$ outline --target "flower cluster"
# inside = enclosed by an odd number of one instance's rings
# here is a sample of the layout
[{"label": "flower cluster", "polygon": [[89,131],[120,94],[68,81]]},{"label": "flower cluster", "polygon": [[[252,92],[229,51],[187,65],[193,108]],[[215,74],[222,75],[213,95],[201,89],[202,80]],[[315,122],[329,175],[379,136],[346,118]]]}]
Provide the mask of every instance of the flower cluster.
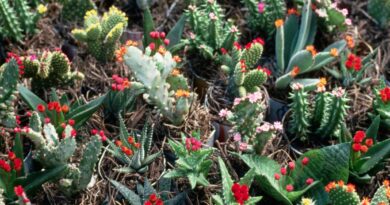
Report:
[{"label": "flower cluster", "polygon": [[[368,138],[366,137],[366,133],[363,131],[357,131],[354,136],[353,139],[353,143],[352,148],[354,152],[359,152],[366,153],[368,150],[373,144],[373,140],[372,138]],[[364,144],[363,142],[364,140]]]},{"label": "flower cluster", "polygon": [[118,146],[122,151],[124,153],[128,156],[134,155],[132,154],[134,153],[133,150],[135,149],[139,149],[141,145],[140,143],[135,142],[135,141],[134,137],[130,136],[127,139],[127,143],[132,147],[128,147],[124,145],[122,141],[118,140],[115,141],[116,146]]},{"label": "flower cluster", "polygon": [[380,90],[380,96],[383,102],[384,103],[388,103],[390,100],[390,87],[385,87],[384,89]]},{"label": "flower cluster", "polygon": [[114,91],[123,91],[125,89],[130,87],[130,83],[128,79],[129,78],[120,77],[117,75],[113,75],[112,78],[113,82],[114,81],[111,85],[111,89]]},{"label": "flower cluster", "polygon": [[122,61],[123,63],[123,56],[125,55],[126,51],[126,46],[138,46],[138,43],[134,41],[128,40],[125,44],[125,46],[122,46],[117,50],[115,52],[116,61],[121,63]]},{"label": "flower cluster", "polygon": [[231,190],[236,201],[238,203],[241,205],[243,205],[249,198],[249,187],[246,185],[245,184],[241,185],[237,183],[234,183],[232,186]]},{"label": "flower cluster", "polygon": [[330,192],[334,189],[338,188],[339,187],[347,190],[345,191],[351,193],[351,192],[355,192],[355,186],[356,185],[350,184],[345,185],[343,180],[342,182],[341,180],[337,182],[337,183],[333,181],[334,182],[331,182],[327,185],[325,187],[325,191],[329,193]]},{"label": "flower cluster", "polygon": [[22,60],[19,56],[14,53],[10,52],[9,53],[8,51],[7,56],[6,62],[8,63],[11,59],[15,59],[19,68],[19,75],[23,75],[24,73],[24,66]]},{"label": "flower cluster", "polygon": [[246,44],[245,49],[247,49],[247,50],[251,48],[253,44],[259,43],[260,44],[263,46],[265,45],[265,41],[261,38],[259,37],[257,38],[256,38],[250,42]]},{"label": "flower cluster", "polygon": [[143,204],[146,205],[162,205],[165,203],[161,200],[163,199],[158,198],[156,194],[155,195],[154,193],[150,195],[148,200]]},{"label": "flower cluster", "polygon": [[[165,32],[152,31],[149,35],[155,42],[151,42],[149,45],[149,47],[152,51],[155,50],[156,46],[156,42],[160,41],[161,40],[167,47],[170,43],[170,40],[166,38],[166,36]],[[165,48],[161,45],[160,44],[158,52],[162,54],[162,55],[165,54]]]},{"label": "flower cluster", "polygon": [[259,70],[266,73],[268,75],[266,76],[271,76],[272,73],[268,68],[259,66],[258,65],[257,70]]},{"label": "flower cluster", "polygon": [[[281,179],[281,175],[284,176],[289,175],[295,170],[295,166],[296,166],[294,161],[292,161],[288,163],[287,166],[282,166],[280,170],[280,173],[275,173],[274,175],[274,179],[278,181]],[[292,184],[287,184],[285,188],[287,192],[291,192],[294,191],[294,185]],[[308,157],[304,157],[301,161],[301,165],[302,164],[304,168],[309,162],[310,161]],[[311,185],[314,181],[315,180],[311,178],[307,178],[306,180],[306,184],[309,185]]]},{"label": "flower cluster", "polygon": [[[64,113],[68,113],[69,111],[69,106],[65,104],[61,106],[60,102],[56,101],[53,101],[48,103],[47,108],[49,111],[53,111],[54,110],[58,113],[62,112]],[[39,112],[45,112],[46,108],[43,104],[38,104],[36,108]]]},{"label": "flower cluster", "polygon": [[[10,162],[11,163],[6,163],[8,162],[4,160],[0,160],[0,169],[4,170],[6,172],[11,172],[12,170],[12,169],[16,171],[17,172],[21,170],[23,166],[23,162],[22,159],[16,157],[15,153],[11,151],[9,151],[8,154],[8,159]],[[11,166],[12,163],[12,168]]]},{"label": "flower cluster", "polygon": [[28,205],[32,204],[31,203],[26,194],[22,186],[20,185],[16,186],[14,188],[15,195],[19,197],[22,200],[23,204]]},{"label": "flower cluster", "polygon": [[193,137],[189,138],[186,138],[185,145],[186,143],[186,149],[189,151],[197,151],[201,149],[202,143],[200,141]]},{"label": "flower cluster", "polygon": [[354,69],[356,71],[360,71],[360,70],[362,66],[361,58],[351,53],[352,54],[349,54],[346,63],[345,61],[345,66],[349,69]]},{"label": "flower cluster", "polygon": [[107,136],[105,134],[103,130],[100,130],[100,131],[96,129],[93,129],[91,132],[92,135],[98,135],[102,138],[101,139],[103,142],[107,140]]}]

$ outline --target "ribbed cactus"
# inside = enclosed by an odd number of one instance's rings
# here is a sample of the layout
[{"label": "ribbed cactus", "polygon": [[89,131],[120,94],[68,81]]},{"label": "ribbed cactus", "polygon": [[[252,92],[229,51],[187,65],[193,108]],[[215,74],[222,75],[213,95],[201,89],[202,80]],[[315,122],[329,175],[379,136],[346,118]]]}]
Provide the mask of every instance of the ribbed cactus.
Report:
[{"label": "ribbed cactus", "polygon": [[82,20],[87,11],[97,8],[92,0],[62,0],[61,3],[63,6],[61,13],[62,18],[68,21],[78,21]]},{"label": "ribbed cactus", "polygon": [[249,26],[252,30],[258,31],[262,31],[268,34],[268,37],[271,37],[275,31],[274,23],[277,19],[281,19],[285,17],[286,13],[286,4],[284,0],[241,0],[248,9],[247,17]]},{"label": "ribbed cactus", "polygon": [[[25,34],[32,34],[36,32],[36,23],[39,19],[39,17],[43,14],[42,11],[32,12],[26,0],[0,0],[0,33],[1,37],[9,38],[17,41],[21,41]],[[10,6],[10,2],[11,3],[13,7]]]},{"label": "ribbed cactus", "polygon": [[304,91],[303,87],[298,84],[293,84],[293,90],[289,97],[292,101],[291,105],[290,106],[292,113],[289,130],[297,136],[299,136],[302,141],[307,139],[307,136],[309,132],[310,122],[310,111],[308,97],[308,92]]},{"label": "ribbed cactus", "polygon": [[102,62],[113,60],[114,55],[117,45],[122,34],[127,26],[127,22],[128,20],[125,14],[117,8],[113,6],[109,10],[109,12],[105,13],[101,19],[96,10],[91,10],[87,12],[84,18],[84,29],[74,29],[72,32],[73,36],[79,41],[87,43],[88,51],[98,60]]},{"label": "ribbed cactus", "polygon": [[377,21],[382,28],[385,28],[389,26],[390,20],[390,0],[369,0],[368,5],[368,11],[371,16]]},{"label": "ribbed cactus", "polygon": [[345,183],[341,181],[337,183],[333,182],[329,183],[325,188],[329,195],[329,201],[330,199],[332,205],[359,205],[360,203],[360,199],[358,194],[356,193],[354,185],[350,184],[346,185],[343,184]]},{"label": "ribbed cactus", "polygon": [[15,59],[11,59],[9,62],[0,67],[0,125],[7,127],[15,127],[16,125],[15,112],[14,108],[15,108],[13,104],[17,97],[18,92],[17,91],[17,84],[19,76],[19,67]]},{"label": "ribbed cactus", "polygon": [[151,56],[150,55],[151,51],[149,46],[144,53],[135,46],[128,47],[123,57],[126,65],[133,73],[136,79],[145,86],[146,92],[144,95],[145,100],[150,104],[156,106],[165,118],[166,118],[175,125],[181,124],[188,113],[190,105],[197,95],[188,91],[187,81],[182,74],[179,74],[175,69],[177,64],[169,51],[162,54],[158,52]]},{"label": "ribbed cactus", "polygon": [[84,78],[83,74],[77,71],[71,73],[71,68],[69,60],[65,54],[60,51],[56,51],[52,52],[48,51],[44,51],[39,59],[34,56],[27,56],[23,58],[23,64],[25,68],[23,77],[28,78],[32,78],[32,86],[33,90],[39,90],[43,88],[58,86],[62,86],[67,85],[72,83],[76,80],[81,80]]}]

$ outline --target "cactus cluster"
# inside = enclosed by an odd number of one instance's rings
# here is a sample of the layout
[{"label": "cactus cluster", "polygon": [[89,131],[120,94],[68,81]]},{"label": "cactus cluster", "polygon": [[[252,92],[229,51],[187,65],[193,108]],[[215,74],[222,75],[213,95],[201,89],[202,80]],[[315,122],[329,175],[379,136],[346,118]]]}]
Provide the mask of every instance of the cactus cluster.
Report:
[{"label": "cactus cluster", "polygon": [[9,38],[13,40],[19,41],[23,40],[24,34],[32,34],[36,32],[36,24],[41,16],[45,11],[45,9],[40,9],[36,12],[31,11],[31,9],[26,0],[0,0],[0,37]]},{"label": "cactus cluster", "polygon": [[15,111],[14,102],[16,100],[18,92],[17,90],[17,86],[19,75],[19,66],[16,59],[11,58],[8,62],[0,67],[0,125],[7,127],[16,127]]},{"label": "cactus cluster", "polygon": [[241,49],[241,47],[238,43],[234,43],[232,51],[230,54],[226,52],[221,57],[221,61],[225,64],[220,67],[229,76],[230,86],[233,90],[236,96],[245,97],[249,93],[257,92],[260,91],[260,87],[266,82],[269,73],[266,69],[259,67],[255,68],[258,60],[260,59],[263,52],[263,44],[264,42],[260,39],[256,39],[247,45],[245,49]]},{"label": "cactus cluster", "polygon": [[285,20],[279,19],[275,21],[276,31],[276,41],[275,46],[277,65],[277,67],[274,74],[278,77],[275,83],[276,88],[281,89],[287,88],[292,81],[298,81],[307,86],[318,83],[318,79],[296,79],[297,76],[300,75],[318,70],[324,66],[334,61],[340,52],[345,48],[346,44],[344,40],[337,41],[326,48],[321,52],[317,53],[316,49],[312,45],[314,41],[317,29],[317,20],[315,15],[312,10],[312,5],[311,1],[305,1],[305,4],[302,9],[301,20],[296,12],[290,13]]},{"label": "cactus cluster", "polygon": [[148,166],[158,157],[160,156],[161,152],[150,155],[149,154],[150,149],[152,144],[153,134],[154,125],[145,124],[141,133],[139,134],[132,133],[132,136],[128,132],[122,117],[119,117],[120,126],[120,130],[119,139],[114,142],[108,141],[113,151],[114,156],[116,157],[126,164],[123,168],[114,169],[119,172],[131,173],[134,172],[140,173],[144,173],[148,170]]},{"label": "cactus cluster", "polygon": [[343,181],[334,182],[330,182],[325,188],[326,192],[328,192],[329,199],[332,205],[356,205],[360,204],[365,205],[389,205],[389,198],[387,194],[390,190],[389,186],[389,182],[386,180],[381,187],[378,188],[371,200],[365,196],[361,201],[359,196],[356,192],[354,184],[349,184],[345,185]]},{"label": "cactus cluster", "polygon": [[116,48],[120,38],[122,34],[127,26],[128,19],[125,14],[117,8],[113,6],[104,14],[102,18],[99,16],[96,10],[91,10],[86,13],[84,19],[84,29],[76,29],[72,30],[73,36],[79,41],[87,43],[88,50],[96,59],[102,62],[113,60]]},{"label": "cactus cluster", "polygon": [[38,58],[34,55],[23,57],[24,72],[23,77],[32,79],[31,83],[33,90],[39,90],[43,88],[68,85],[72,83],[76,80],[82,80],[85,76],[80,72],[76,71],[72,72],[70,62],[68,58],[65,54],[58,50],[53,52],[47,51],[43,52],[41,56]]},{"label": "cactus cluster", "polygon": [[325,91],[324,83],[319,83],[317,93],[313,101],[310,101],[308,92],[304,90],[303,85],[295,82],[292,86],[293,90],[289,98],[293,101],[290,105],[292,113],[289,130],[293,134],[300,137],[301,141],[307,140],[308,135],[314,134],[323,138],[335,136],[338,137],[341,126],[344,122],[347,114],[348,104],[349,99],[346,95],[344,89],[338,88],[330,92]]},{"label": "cactus cluster", "polygon": [[265,32],[270,38],[274,34],[275,30],[274,23],[277,19],[281,19],[285,17],[286,13],[286,4],[284,0],[241,0],[248,9],[247,20],[248,18],[248,25],[252,30],[261,31]]},{"label": "cactus cluster", "polygon": [[64,177],[60,180],[60,187],[62,191],[67,194],[73,194],[86,188],[90,181],[93,173],[94,167],[98,160],[101,151],[102,143],[101,141],[105,138],[104,133],[99,136],[96,134],[92,136],[90,141],[86,146],[83,152],[83,155],[78,167],[76,165],[69,162],[70,158],[74,155],[77,145],[75,138],[76,133],[72,126],[66,125],[65,129],[62,134],[62,138],[59,137],[54,126],[46,120],[44,125],[42,127],[42,122],[40,116],[37,112],[33,112],[30,121],[30,128],[21,129],[21,133],[30,139],[35,146],[35,150],[33,152],[33,158],[39,161],[44,168],[51,168],[58,167],[62,165],[67,165],[67,172]]},{"label": "cactus cluster", "polygon": [[68,21],[81,21],[88,10],[97,9],[93,1],[91,0],[61,0],[62,8],[61,14],[62,18]]},{"label": "cactus cluster", "polygon": [[208,1],[204,1],[198,6],[194,5],[190,5],[186,13],[192,33],[190,35],[189,39],[184,41],[185,44],[189,45],[190,50],[195,53],[199,53],[206,59],[213,59],[216,52],[217,52],[222,48],[229,50],[233,48],[233,43],[236,41],[239,34],[237,27],[233,25],[233,23],[231,20],[225,21],[224,11],[221,7],[216,0],[210,0]]},{"label": "cactus cluster", "polygon": [[369,0],[368,3],[368,10],[369,14],[373,17],[382,28],[386,28],[389,26],[390,22],[390,0]]},{"label": "cactus cluster", "polygon": [[144,99],[150,104],[156,106],[163,116],[167,118],[172,123],[177,125],[182,123],[189,111],[191,103],[195,100],[196,96],[194,93],[190,93],[187,80],[176,67],[179,60],[180,60],[178,56],[173,56],[170,52],[166,51],[158,52],[151,56],[151,50],[149,46],[144,53],[138,48],[133,46],[130,46],[126,48],[123,58],[126,65],[131,70],[135,77],[140,83],[134,82],[131,83],[133,87],[136,86],[144,87],[145,89]]}]

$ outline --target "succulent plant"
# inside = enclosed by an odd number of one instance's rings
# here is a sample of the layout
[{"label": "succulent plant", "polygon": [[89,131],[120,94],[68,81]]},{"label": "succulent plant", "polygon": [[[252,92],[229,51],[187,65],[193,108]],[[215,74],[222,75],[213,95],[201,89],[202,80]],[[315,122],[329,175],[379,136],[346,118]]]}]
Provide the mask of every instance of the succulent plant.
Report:
[{"label": "succulent plant", "polygon": [[170,171],[163,176],[166,178],[173,178],[184,177],[188,178],[192,190],[198,185],[207,186],[209,185],[207,178],[212,162],[209,158],[213,152],[213,148],[202,148],[202,144],[200,141],[200,133],[196,132],[193,132],[191,137],[187,137],[183,133],[181,137],[181,142],[174,140],[169,140],[168,142],[175,154],[178,158],[175,162],[175,169]]},{"label": "succulent plant", "polygon": [[0,188],[0,205],[5,205],[5,200],[3,196],[4,190]]},{"label": "succulent plant", "polygon": [[72,32],[73,36],[79,41],[87,43],[88,50],[96,59],[102,62],[113,60],[114,56],[116,50],[121,36],[127,26],[127,22],[128,20],[125,14],[117,8],[113,6],[109,10],[108,12],[104,14],[102,18],[100,18],[96,10],[91,10],[86,13],[84,19],[84,29],[74,29]]},{"label": "succulent plant", "polygon": [[303,85],[295,82],[292,86],[293,92],[289,95],[292,102],[290,106],[292,113],[289,130],[291,134],[292,132],[295,136],[299,136],[302,141],[307,140],[311,133],[312,134],[320,136],[323,138],[335,136],[340,138],[340,131],[341,127],[344,123],[347,112],[349,99],[347,97],[344,90],[340,88],[333,90],[332,93],[324,91],[326,82],[319,82],[314,102],[309,102],[309,96],[308,92],[304,90]]},{"label": "succulent plant", "polygon": [[0,67],[0,125],[7,127],[15,127],[16,125],[14,101],[16,100],[18,92],[17,89],[17,85],[19,77],[19,67],[16,59],[11,59],[9,62]]},{"label": "succulent plant", "polygon": [[61,14],[62,18],[68,21],[81,21],[88,10],[97,9],[93,1],[91,0],[61,0],[62,8]]},{"label": "succulent plant", "polygon": [[137,172],[138,173],[144,173],[148,170],[148,166],[158,157],[161,155],[161,151],[150,155],[149,154],[152,143],[153,137],[153,133],[154,125],[145,124],[141,133],[139,134],[133,133],[129,134],[122,117],[119,115],[120,130],[119,139],[114,143],[108,140],[111,148],[111,153],[123,163],[126,165],[122,167],[115,169],[115,171],[127,173]]},{"label": "succulent plant", "polygon": [[173,124],[178,125],[182,123],[189,111],[190,105],[196,97],[195,93],[190,93],[186,78],[176,69],[178,56],[172,56],[170,52],[166,51],[162,52],[163,53],[158,52],[151,56],[151,50],[148,46],[144,54],[139,48],[132,46],[128,46],[123,57],[125,63],[132,72],[139,83],[131,82],[132,85],[142,86],[145,90],[144,99],[150,104],[156,106],[163,116],[167,118]]},{"label": "succulent plant", "polygon": [[368,13],[373,17],[382,28],[386,28],[389,26],[390,20],[390,1],[388,0],[369,0],[368,3]]},{"label": "succulent plant", "polygon": [[380,115],[381,120],[381,124],[385,127],[389,127],[390,125],[390,88],[386,84],[385,79],[381,79],[380,81],[380,85],[378,86],[374,89],[375,97],[373,104],[374,111],[373,115]]},{"label": "succulent plant", "polygon": [[[0,37],[9,38],[18,41],[22,41],[24,34],[34,34],[36,31],[36,24],[40,17],[47,10],[43,9],[38,9],[37,12],[32,12],[31,9],[26,0],[0,0]],[[39,6],[44,7],[43,4]],[[13,7],[10,6],[11,3]]]},{"label": "succulent plant", "polygon": [[79,80],[83,80],[84,76],[81,72],[76,71],[72,72],[69,59],[65,54],[58,50],[53,52],[47,51],[43,52],[40,58],[38,58],[34,55],[23,57],[24,73],[23,77],[27,78],[31,78],[32,88],[34,90],[40,90],[46,88],[60,86],[68,85],[73,82]]}]

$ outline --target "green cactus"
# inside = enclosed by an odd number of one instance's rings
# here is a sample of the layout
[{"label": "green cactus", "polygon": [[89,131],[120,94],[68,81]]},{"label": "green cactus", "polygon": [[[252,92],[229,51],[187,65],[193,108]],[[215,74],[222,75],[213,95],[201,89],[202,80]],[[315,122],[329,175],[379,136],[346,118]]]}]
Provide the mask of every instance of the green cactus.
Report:
[{"label": "green cactus", "polygon": [[126,15],[117,8],[113,6],[109,10],[109,12],[105,13],[101,19],[96,10],[91,10],[86,13],[84,19],[84,29],[75,29],[71,32],[77,40],[83,42],[87,43],[88,51],[98,60],[102,62],[113,60],[115,51],[117,49],[117,45],[122,34],[127,26],[127,19]]},{"label": "green cactus", "polygon": [[15,113],[15,109],[13,104],[17,97],[18,92],[17,91],[17,84],[19,76],[19,67],[16,60],[12,58],[9,62],[0,67],[0,125],[7,127],[15,127],[16,125]]},{"label": "green cactus", "polygon": [[390,190],[389,186],[388,181],[385,181],[383,185],[378,188],[373,197],[371,201],[371,205],[389,205],[389,196],[387,194]]},{"label": "green cactus", "polygon": [[189,87],[186,83],[187,80],[180,74],[175,74],[174,68],[176,68],[176,63],[170,52],[162,54],[158,52],[151,56],[150,55],[151,51],[149,46],[144,54],[138,47],[129,46],[123,58],[127,66],[133,73],[136,79],[141,83],[142,83],[146,91],[144,95],[145,100],[150,104],[156,106],[162,114],[165,117],[174,124],[178,125],[182,123],[189,111],[189,106],[196,97],[195,93],[190,93],[186,90],[183,89],[173,90],[178,88]]},{"label": "green cactus", "polygon": [[297,136],[299,136],[302,141],[306,140],[309,133],[310,121],[309,122],[310,116],[310,111],[309,107],[308,94],[302,87],[302,86],[297,85],[293,86],[293,92],[291,93],[289,98],[293,101],[290,105],[292,111],[292,115],[290,123],[291,127],[289,128],[289,132],[290,131]]},{"label": "green cactus", "polygon": [[[8,0],[0,0],[0,37],[9,38],[18,41],[22,41],[24,34],[34,34],[36,31],[36,24],[42,14],[39,10],[36,12],[32,12],[26,0],[16,0],[12,1]],[[13,7],[10,6],[10,2],[11,3]]]},{"label": "green cactus", "polygon": [[[246,17],[247,17],[249,26],[252,30],[261,31],[265,31],[269,38],[274,34],[275,30],[274,23],[277,19],[281,19],[285,17],[286,13],[286,4],[284,0],[241,0],[248,9],[248,13]],[[259,7],[263,9],[260,12]]]},{"label": "green cactus", "polygon": [[62,0],[61,4],[63,5],[62,11],[61,14],[62,18],[68,21],[81,21],[88,10],[96,9],[96,7],[93,1],[89,0]]},{"label": "green cactus", "polygon": [[45,51],[38,60],[35,56],[23,57],[23,64],[25,68],[23,77],[32,79],[32,90],[40,90],[44,88],[61,86],[68,85],[72,83],[77,80],[81,80],[84,78],[83,74],[77,71],[71,72],[71,68],[69,60],[65,54],[60,51],[56,51],[52,52],[48,51]]},{"label": "green cactus", "polygon": [[368,5],[368,11],[371,16],[374,17],[374,18],[382,28],[386,28],[389,26],[390,20],[390,0],[369,0]]},{"label": "green cactus", "polygon": [[120,172],[127,173],[131,173],[135,172],[140,173],[144,173],[148,170],[148,166],[158,157],[162,154],[159,152],[149,155],[150,150],[153,137],[153,133],[154,125],[145,124],[141,133],[133,137],[135,133],[129,134],[124,122],[121,116],[119,116],[120,128],[119,140],[114,143],[108,140],[109,143],[112,149],[112,152],[115,157],[126,163],[127,164],[123,167],[114,170]]}]

